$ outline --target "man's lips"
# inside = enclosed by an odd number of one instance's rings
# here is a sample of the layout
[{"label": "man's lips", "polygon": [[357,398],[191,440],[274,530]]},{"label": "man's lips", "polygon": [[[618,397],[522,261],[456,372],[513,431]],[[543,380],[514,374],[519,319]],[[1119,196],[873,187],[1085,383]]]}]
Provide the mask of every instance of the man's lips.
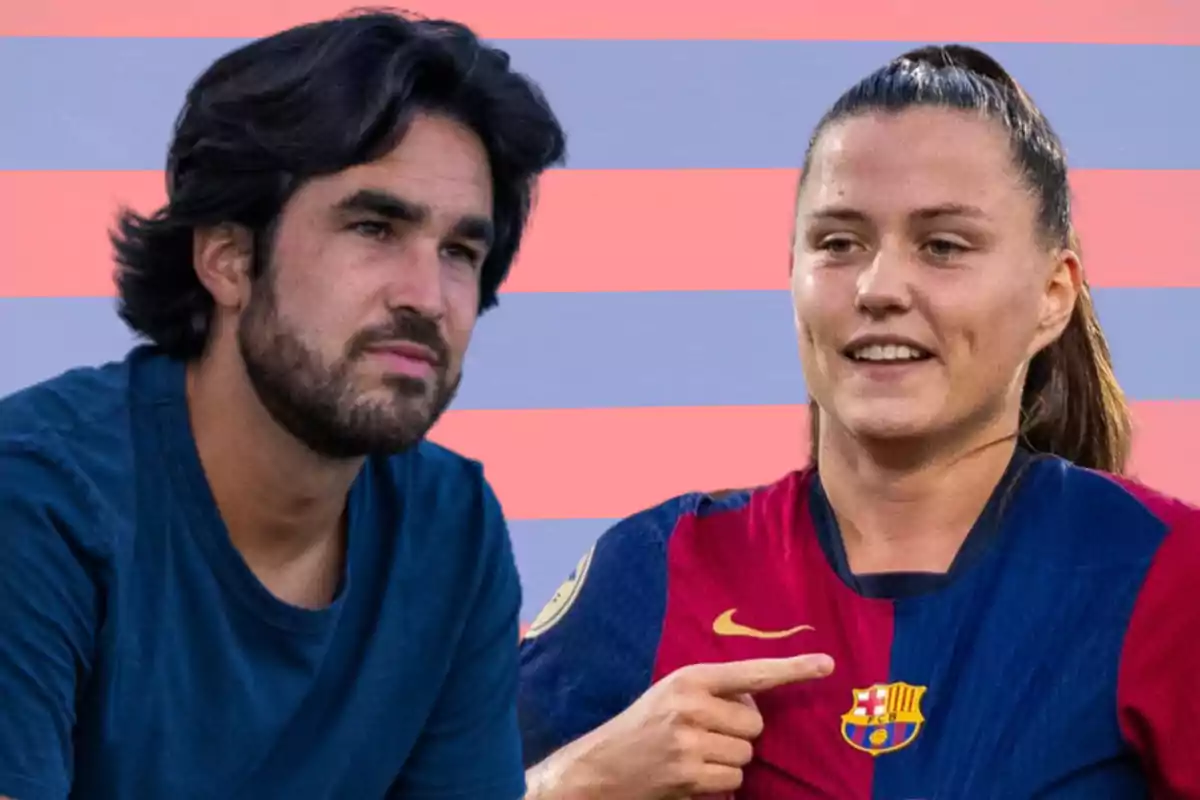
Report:
[{"label": "man's lips", "polygon": [[434,374],[440,363],[438,356],[431,348],[412,342],[390,342],[373,346],[367,349],[367,353],[382,363],[388,372],[417,378],[429,378]]}]

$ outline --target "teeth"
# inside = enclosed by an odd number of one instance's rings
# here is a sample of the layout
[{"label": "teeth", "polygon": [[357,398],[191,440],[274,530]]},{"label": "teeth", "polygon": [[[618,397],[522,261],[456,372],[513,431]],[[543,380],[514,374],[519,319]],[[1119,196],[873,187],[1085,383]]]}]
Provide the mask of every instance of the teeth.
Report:
[{"label": "teeth", "polygon": [[905,345],[888,345],[874,344],[854,350],[850,356],[856,360],[880,362],[918,360],[928,356],[924,352]]}]

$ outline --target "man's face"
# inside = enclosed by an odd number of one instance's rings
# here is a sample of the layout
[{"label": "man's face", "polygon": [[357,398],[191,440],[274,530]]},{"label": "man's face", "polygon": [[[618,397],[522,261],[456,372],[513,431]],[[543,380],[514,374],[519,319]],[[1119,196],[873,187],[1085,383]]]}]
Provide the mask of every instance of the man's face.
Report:
[{"label": "man's face", "polygon": [[461,379],[463,360],[479,310],[481,268],[493,239],[491,175],[486,150],[474,132],[447,117],[416,116],[399,145],[381,159],[305,183],[291,198],[280,215],[264,269],[238,322],[238,344],[249,378],[265,407],[284,428],[319,454],[333,459],[400,451],[421,439],[452,400]]}]

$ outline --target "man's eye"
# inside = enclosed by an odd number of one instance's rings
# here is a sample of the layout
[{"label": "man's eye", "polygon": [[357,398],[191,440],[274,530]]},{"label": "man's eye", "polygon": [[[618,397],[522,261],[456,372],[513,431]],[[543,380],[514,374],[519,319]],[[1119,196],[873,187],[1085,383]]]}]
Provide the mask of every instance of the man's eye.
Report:
[{"label": "man's eye", "polygon": [[391,228],[387,223],[373,220],[366,220],[353,223],[352,228],[355,232],[373,239],[383,239],[388,237],[391,232]]},{"label": "man's eye", "polygon": [[482,259],[479,252],[472,248],[461,245],[446,245],[443,250],[447,257],[466,264],[473,267],[478,266]]}]

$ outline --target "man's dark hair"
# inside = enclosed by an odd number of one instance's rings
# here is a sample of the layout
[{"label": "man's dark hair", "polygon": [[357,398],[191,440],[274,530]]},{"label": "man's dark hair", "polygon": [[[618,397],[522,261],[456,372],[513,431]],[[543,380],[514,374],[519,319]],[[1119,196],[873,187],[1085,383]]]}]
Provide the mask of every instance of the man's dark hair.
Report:
[{"label": "man's dark hair", "polygon": [[243,225],[255,234],[255,271],[262,271],[274,222],[287,200],[307,180],[380,158],[398,144],[416,112],[444,114],[472,129],[484,143],[492,170],[495,242],[481,270],[480,312],[492,306],[519,247],[537,177],[565,157],[565,134],[540,90],[528,78],[511,70],[508,53],[482,43],[470,29],[456,22],[408,18],[388,11],[369,11],[300,26],[250,43],[220,58],[191,86],[176,124],[167,164],[167,204],[148,217],[123,209],[113,236],[120,316],[135,332],[177,358],[192,359],[203,353],[215,304],[193,269],[193,231],[225,222]]}]

